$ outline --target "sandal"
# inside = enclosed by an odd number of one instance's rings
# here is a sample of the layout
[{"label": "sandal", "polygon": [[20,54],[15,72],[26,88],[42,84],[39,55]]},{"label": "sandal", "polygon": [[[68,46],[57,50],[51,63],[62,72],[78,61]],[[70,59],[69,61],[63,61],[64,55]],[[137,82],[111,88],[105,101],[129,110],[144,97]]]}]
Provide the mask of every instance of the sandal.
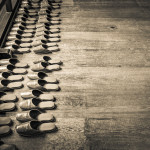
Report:
[{"label": "sandal", "polygon": [[1,126],[0,129],[0,135],[1,137],[6,135],[10,134],[11,130],[11,128],[9,126],[5,125],[6,126]]},{"label": "sandal", "polygon": [[23,136],[34,136],[38,134],[52,132],[56,130],[57,129],[54,123],[44,123],[37,121],[31,121],[29,122],[23,123],[17,126],[16,125],[16,129],[17,133]]},{"label": "sandal", "polygon": [[2,141],[0,141],[0,150],[17,150],[15,145],[13,144],[7,144]]},{"label": "sandal", "polygon": [[[60,33],[60,29],[58,28],[52,28],[41,26],[39,26],[36,31],[37,34],[37,32],[41,32],[45,31],[49,34]],[[42,25],[42,24],[41,23],[41,25]]]},{"label": "sandal", "polygon": [[11,118],[7,117],[0,117],[0,126],[9,125],[10,125],[12,121]]},{"label": "sandal", "polygon": [[11,64],[15,66],[17,68],[28,68],[29,67],[28,64],[24,63],[20,63],[19,60],[13,58],[9,58],[11,59],[0,60],[0,65],[7,65]]},{"label": "sandal", "polygon": [[41,100],[37,98],[32,98],[34,99],[29,99],[25,101],[20,102],[19,105],[22,110],[28,110],[35,109],[46,110],[50,110],[55,108],[55,103],[51,101],[41,101]]},{"label": "sandal", "polygon": [[6,66],[0,66],[0,73],[5,72],[9,72],[16,75],[19,74],[17,75],[22,74],[26,74],[27,72],[27,70],[22,68],[17,68],[13,65],[8,65]]},{"label": "sandal", "polygon": [[50,34],[50,32],[48,31],[39,31],[41,32],[36,32],[34,36],[36,37],[40,36],[44,36],[45,35],[50,37],[48,38],[60,38],[60,35],[55,33]]},{"label": "sandal", "polygon": [[55,38],[51,35],[50,36],[48,35],[40,35],[42,36],[34,37],[38,40],[46,40],[48,42],[60,42],[60,38],[59,37]]},{"label": "sandal", "polygon": [[0,92],[0,101],[5,102],[15,102],[17,100],[17,96],[13,94],[7,94],[4,92]]},{"label": "sandal", "polygon": [[20,75],[11,75],[11,73],[5,72],[1,73],[0,74],[0,80],[6,79],[12,82],[22,81],[24,78]]},{"label": "sandal", "polygon": [[41,63],[35,64],[32,66],[31,70],[36,72],[37,71],[44,71],[48,72],[60,70],[61,68],[59,67],[61,66],[56,64],[52,65],[47,64],[49,63],[42,62]]},{"label": "sandal", "polygon": [[0,106],[0,112],[6,112],[14,110],[16,106],[15,107],[15,103],[1,103]]},{"label": "sandal", "polygon": [[21,97],[25,99],[34,98],[38,97],[40,100],[47,101],[54,101],[55,100],[54,96],[48,93],[49,94],[45,93],[41,92],[43,91],[37,90],[33,90],[26,92],[22,92],[21,95]]},{"label": "sandal", "polygon": [[34,80],[43,79],[47,82],[50,83],[58,83],[58,80],[55,78],[49,77],[46,73],[42,72],[34,73],[35,72],[31,73],[30,73],[27,75],[30,80]]},{"label": "sandal", "polygon": [[5,91],[6,90],[10,90],[19,89],[23,87],[23,84],[19,82],[12,82],[8,80],[4,79],[6,80],[0,80],[0,90]]},{"label": "sandal", "polygon": [[46,122],[53,121],[54,120],[54,116],[50,113],[43,113],[40,111],[36,109],[32,109],[34,110],[31,110],[27,112],[18,113],[16,116],[16,119],[21,122],[34,121]]}]

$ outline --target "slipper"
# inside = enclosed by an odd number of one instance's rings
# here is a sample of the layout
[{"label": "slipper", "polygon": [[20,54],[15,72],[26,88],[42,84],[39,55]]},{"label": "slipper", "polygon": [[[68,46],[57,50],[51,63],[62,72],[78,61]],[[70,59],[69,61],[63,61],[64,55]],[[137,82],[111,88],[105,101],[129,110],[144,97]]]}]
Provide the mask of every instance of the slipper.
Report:
[{"label": "slipper", "polygon": [[6,144],[2,141],[0,141],[0,150],[17,150],[15,145],[13,144]]},{"label": "slipper", "polygon": [[23,33],[21,36],[24,38],[33,38],[33,34],[31,33]]},{"label": "slipper", "polygon": [[33,90],[26,92],[22,92],[21,95],[21,97],[25,99],[34,98],[38,97],[40,100],[47,101],[54,101],[55,100],[54,96],[48,93],[49,94],[45,93],[41,92],[43,91],[37,90]]},{"label": "slipper", "polygon": [[34,34],[35,32],[35,30],[33,29],[26,29],[25,28],[24,33],[30,33]]},{"label": "slipper", "polygon": [[51,12],[47,10],[45,11],[39,11],[38,13],[39,17],[40,15],[44,15],[49,14],[50,17],[59,17],[60,15],[60,13],[51,13]]},{"label": "slipper", "polygon": [[26,26],[26,29],[36,29],[36,24],[32,25],[30,25]]},{"label": "slipper", "polygon": [[[35,40],[37,39],[33,40],[32,44],[31,44],[34,48],[34,46],[47,45],[48,47],[52,47],[57,46],[57,47],[59,46],[55,43],[48,43],[44,40]],[[46,43],[47,43],[47,44],[46,45]]]},{"label": "slipper", "polygon": [[21,43],[19,46],[22,48],[31,48],[32,47],[31,43]]},{"label": "slipper", "polygon": [[10,125],[12,121],[11,118],[7,117],[0,117],[0,126],[9,125]]},{"label": "slipper", "polygon": [[16,116],[16,119],[21,122],[34,121],[46,122],[53,121],[54,120],[54,116],[50,113],[43,113],[40,111],[36,109],[32,109],[34,110],[31,110],[27,112],[18,113]]},{"label": "slipper", "polygon": [[13,94],[7,94],[4,92],[0,92],[0,101],[5,102],[15,102],[17,100],[17,96]]},{"label": "slipper", "polygon": [[12,82],[21,81],[23,80],[23,77],[20,75],[11,75],[11,74],[7,72],[2,72],[4,73],[0,73],[0,80],[6,79]]},{"label": "slipper", "polygon": [[16,106],[15,107],[15,103],[1,103],[0,106],[0,112],[6,112],[14,110]]},{"label": "slipper", "polygon": [[[5,125],[7,126],[1,126],[0,129],[0,136],[4,136],[10,134],[11,130],[9,126]],[[0,146],[0,148],[1,148],[1,147]]]},{"label": "slipper", "polygon": [[33,46],[32,51],[34,51],[34,53],[38,54],[39,53],[46,54],[59,51],[60,49],[59,50],[58,46],[49,47],[46,45],[40,45],[35,47],[34,48]]},{"label": "slipper", "polygon": [[17,29],[19,30],[9,32],[9,36],[15,35],[18,34],[20,35],[24,33],[23,32],[25,31],[21,30]]},{"label": "slipper", "polygon": [[17,35],[19,34],[15,35],[12,35],[7,37],[8,42],[9,41],[13,41],[17,39],[18,40],[22,39],[21,35]]},{"label": "slipper", "polygon": [[50,83],[58,83],[58,80],[56,78],[50,77],[45,73],[43,72],[33,73],[35,72],[31,73],[30,73],[27,75],[30,80],[34,80],[43,79],[47,82]]},{"label": "slipper", "polygon": [[19,89],[23,87],[23,84],[19,82],[12,82],[8,80],[4,79],[6,80],[0,80],[0,90],[5,90],[9,89],[7,90],[12,89]]},{"label": "slipper", "polygon": [[32,98],[34,99],[29,99],[25,101],[20,102],[19,105],[22,110],[28,110],[35,109],[48,110],[56,108],[55,107],[55,103],[51,101],[41,101],[41,100],[37,98]]},{"label": "slipper", "polygon": [[5,66],[0,66],[0,70],[1,74],[3,72],[9,72],[16,75],[22,74],[26,74],[27,72],[27,70],[22,68],[17,68],[13,65],[9,65]]},{"label": "slipper", "polygon": [[17,59],[13,58],[9,58],[11,59],[0,60],[0,65],[7,65],[11,64],[15,66],[17,68],[28,68],[28,64],[24,63],[20,63]]},{"label": "slipper", "polygon": [[27,86],[32,89],[35,89],[47,91],[56,91],[60,90],[59,86],[56,84],[52,84],[50,81],[50,83],[42,79],[38,79],[40,80],[36,80],[27,82]]},{"label": "slipper", "polygon": [[23,123],[17,126],[16,125],[16,130],[19,135],[26,136],[34,136],[38,134],[52,132],[56,131],[57,128],[56,127],[54,123],[42,123],[38,121],[32,121],[24,123]]},{"label": "slipper", "polygon": [[31,70],[36,72],[37,71],[47,71],[47,72],[60,70],[61,69],[59,65],[55,64],[56,65],[49,65],[48,63],[42,62],[41,63],[35,64],[32,66]]}]

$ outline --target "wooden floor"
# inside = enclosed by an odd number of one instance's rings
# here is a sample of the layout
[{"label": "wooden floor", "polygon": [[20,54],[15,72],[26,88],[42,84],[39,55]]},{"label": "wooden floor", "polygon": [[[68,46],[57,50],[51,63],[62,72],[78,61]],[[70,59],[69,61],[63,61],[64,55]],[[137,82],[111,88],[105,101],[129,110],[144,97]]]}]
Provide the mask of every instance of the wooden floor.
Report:
[{"label": "wooden floor", "polygon": [[[17,134],[14,127],[18,123],[15,119],[15,114],[22,111],[19,109],[13,112],[5,114],[11,116],[14,121],[13,130],[13,134],[1,139],[6,142],[16,144],[19,150],[150,150],[150,1],[148,0],[63,0],[61,11],[62,12],[61,37],[61,41],[59,45],[62,51],[49,55],[53,58],[60,58],[64,64],[61,71],[53,72],[52,75],[58,78],[60,82],[61,91],[51,93],[56,96],[57,100],[56,102],[57,106],[56,110],[51,111],[56,118],[56,124],[59,129],[57,133],[47,134],[44,136],[40,136],[33,138],[22,137]],[[17,56],[32,66],[32,60],[42,56],[31,54]],[[24,89],[15,91],[18,93],[27,90],[26,84]],[[26,77],[25,84],[27,79]]]}]

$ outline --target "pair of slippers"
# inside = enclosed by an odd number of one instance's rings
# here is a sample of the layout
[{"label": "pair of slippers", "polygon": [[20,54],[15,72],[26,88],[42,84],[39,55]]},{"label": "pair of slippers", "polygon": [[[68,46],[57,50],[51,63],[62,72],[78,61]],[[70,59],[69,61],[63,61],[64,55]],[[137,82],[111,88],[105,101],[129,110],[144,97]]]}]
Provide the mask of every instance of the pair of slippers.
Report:
[{"label": "pair of slippers", "polygon": [[19,68],[24,66],[20,66],[25,64],[19,64],[19,67],[18,64],[14,66],[15,65],[9,64],[9,65],[1,66],[0,67],[0,73],[6,72],[10,73],[14,75],[22,75],[27,74],[27,70],[24,68]]},{"label": "pair of slippers", "polygon": [[16,146],[14,144],[10,144],[4,143],[4,142],[0,140],[0,150],[17,150]]},{"label": "pair of slippers", "polygon": [[16,116],[16,118],[19,122],[23,123],[21,124],[16,126],[16,129],[17,133],[23,136],[32,136],[36,135],[40,133],[51,132],[56,130],[56,127],[54,123],[51,123],[55,120],[53,115],[50,113],[46,112],[44,113],[40,111],[37,109],[33,109],[27,112],[18,113]]},{"label": "pair of slippers", "polygon": [[46,62],[40,62],[36,64],[33,64],[32,68],[30,69],[33,71],[37,72],[41,71],[45,72],[49,72],[61,70],[61,69],[60,65],[56,64],[54,64],[52,65]]},{"label": "pair of slippers", "polygon": [[14,58],[9,58],[11,59],[6,59],[0,60],[0,66],[11,65],[13,65],[17,68],[28,68],[29,67],[28,64],[20,62],[19,60]]},{"label": "pair of slippers", "polygon": [[0,137],[2,137],[11,133],[11,129],[9,125],[13,122],[12,121],[11,118],[7,117],[0,117]]}]

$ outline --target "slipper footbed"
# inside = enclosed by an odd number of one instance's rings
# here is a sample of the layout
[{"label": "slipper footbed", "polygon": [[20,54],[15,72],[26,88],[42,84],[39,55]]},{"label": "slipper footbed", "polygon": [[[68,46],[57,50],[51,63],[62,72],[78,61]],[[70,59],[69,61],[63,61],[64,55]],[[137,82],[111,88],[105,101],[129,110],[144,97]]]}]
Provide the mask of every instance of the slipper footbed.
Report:
[{"label": "slipper footbed", "polygon": [[60,66],[56,64],[52,65],[49,65],[45,68],[50,71],[55,70],[60,70]]},{"label": "slipper footbed", "polygon": [[58,59],[52,59],[48,61],[48,63],[53,64],[61,64],[61,61]]},{"label": "slipper footbed", "polygon": [[48,82],[49,83],[57,83],[57,79],[52,77],[44,77],[44,80]]},{"label": "slipper footbed", "polygon": [[1,112],[6,111],[10,111],[14,109],[15,109],[15,104],[13,103],[3,103],[1,104],[0,105],[0,111],[3,111]]},{"label": "slipper footbed", "polygon": [[14,70],[13,68],[13,73],[16,74],[26,74],[27,72],[27,70],[22,68],[15,68]]},{"label": "slipper footbed", "polygon": [[48,113],[41,113],[43,114],[39,114],[37,118],[37,120],[42,122],[43,121],[51,121],[55,118],[54,117],[52,114]]},{"label": "slipper footbed", "polygon": [[53,101],[54,100],[54,96],[50,94],[41,94],[39,97],[40,99],[44,101],[44,100],[47,101]]},{"label": "slipper footbed", "polygon": [[59,86],[56,84],[45,84],[43,87],[48,90],[59,90]]},{"label": "slipper footbed", "polygon": [[43,101],[45,102],[40,102],[38,106],[40,109],[51,109],[55,107],[55,103],[50,101]]},{"label": "slipper footbed", "polygon": [[17,98],[16,95],[12,94],[5,94],[7,95],[3,95],[0,99],[0,100],[5,102],[10,101],[16,101]]},{"label": "slipper footbed", "polygon": [[15,67],[22,68],[27,68],[28,66],[28,64],[24,63],[17,63],[16,62]]},{"label": "slipper footbed", "polygon": [[46,49],[52,52],[59,51],[59,48],[56,46],[52,47],[49,47]]},{"label": "slipper footbed", "polygon": [[48,132],[52,131],[56,129],[56,127],[54,123],[43,123],[37,128],[42,132]]},{"label": "slipper footbed", "polygon": [[22,53],[26,53],[30,52],[30,49],[28,48],[19,48],[17,51]]},{"label": "slipper footbed", "polygon": [[11,130],[9,126],[3,126],[1,127],[0,128],[0,135],[2,135],[10,133]]},{"label": "slipper footbed", "polygon": [[24,78],[20,75],[12,75],[7,78],[7,79],[11,81],[22,81],[23,79]]},{"label": "slipper footbed", "polygon": [[11,119],[8,117],[0,117],[0,125],[7,125],[11,123]]},{"label": "slipper footbed", "polygon": [[23,84],[20,82],[11,82],[13,83],[9,83],[7,87],[14,89],[18,89],[23,87]]}]

